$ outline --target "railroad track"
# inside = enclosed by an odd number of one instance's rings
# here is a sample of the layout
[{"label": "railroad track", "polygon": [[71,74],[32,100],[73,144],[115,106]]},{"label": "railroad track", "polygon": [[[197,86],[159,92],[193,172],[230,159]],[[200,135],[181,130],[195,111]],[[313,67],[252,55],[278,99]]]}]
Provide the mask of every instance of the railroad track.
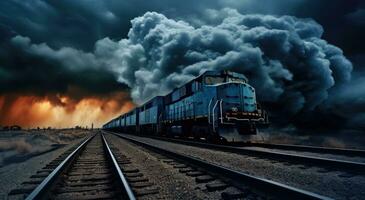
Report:
[{"label": "railroad track", "polygon": [[317,166],[329,169],[330,170],[337,170],[349,172],[353,174],[365,174],[365,163],[326,158],[311,156],[292,154],[294,153],[287,153],[267,151],[248,149],[239,147],[222,145],[200,142],[188,140],[184,140],[171,138],[151,137],[151,138],[170,142],[192,146],[210,149],[239,154],[262,158],[270,159],[297,164],[301,164]]},{"label": "railroad track", "polygon": [[[197,177],[196,181],[210,181],[214,179],[210,175],[215,176],[238,188],[244,188],[243,192],[234,197],[222,193],[222,199],[241,198],[245,198],[252,192],[259,195],[254,197],[258,199],[266,198],[269,199],[331,199],[331,198],[289,186],[273,181],[261,178],[214,164],[204,161],[200,159],[170,151],[154,145],[134,139],[125,135],[117,134],[112,132],[108,132],[114,135],[140,146],[141,146],[159,154],[169,157],[176,167],[182,168],[181,172],[189,173],[193,174],[194,173],[202,178]],[[204,175],[204,172],[196,171],[193,169],[201,169],[207,172],[209,175]],[[220,186],[216,185],[212,188]]]},{"label": "railroad track", "polygon": [[[338,148],[320,147],[304,145],[279,144],[267,143],[262,143],[255,142],[251,143],[247,143],[219,144],[219,145],[235,147],[258,147],[274,149],[286,150],[297,151],[305,152],[318,153],[326,154],[341,155],[345,156],[354,157],[356,156],[365,158],[365,150],[359,149],[352,149]],[[155,139],[177,142],[183,141],[194,142],[205,144],[213,144],[207,142],[194,140],[190,139],[182,139],[167,137],[149,136],[145,136]]]},{"label": "railroad track", "polygon": [[332,148],[324,147],[320,147],[301,145],[297,145],[281,144],[261,143],[248,143],[241,146],[250,146],[257,147],[270,148],[286,150],[300,151],[309,152],[340,155],[349,156],[353,157],[354,156],[365,157],[365,150],[355,149]]},{"label": "railroad track", "polygon": [[65,157],[63,161],[59,163],[57,167],[49,173],[38,186],[27,195],[25,195],[27,200],[40,199],[131,199],[135,199],[134,193],[128,183],[126,178],[119,165],[103,134],[99,133],[90,137],[83,142],[75,149]]},{"label": "railroad track", "polygon": [[352,157],[356,157],[356,156],[365,158],[365,150],[359,149],[352,149],[338,148],[320,147],[304,145],[279,144],[267,143],[259,143],[257,142],[249,143],[217,144],[210,143],[202,141],[199,141],[191,139],[183,139],[167,137],[151,136],[146,135],[145,137],[162,140],[174,142],[192,142],[197,143],[217,145],[235,147],[258,147],[274,149],[286,150],[306,152],[317,153],[327,154],[340,155]]}]

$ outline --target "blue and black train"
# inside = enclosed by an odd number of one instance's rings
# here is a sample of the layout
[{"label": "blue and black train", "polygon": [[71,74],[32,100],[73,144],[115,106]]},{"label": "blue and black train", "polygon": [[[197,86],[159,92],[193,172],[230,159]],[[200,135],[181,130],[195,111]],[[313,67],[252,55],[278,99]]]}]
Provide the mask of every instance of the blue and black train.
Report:
[{"label": "blue and black train", "polygon": [[103,129],[138,134],[144,134],[164,136],[176,136],[210,140],[215,141],[245,141],[248,135],[253,135],[257,133],[257,126],[268,126],[268,115],[256,101],[255,89],[247,83],[247,78],[243,75],[238,73],[227,71],[207,71],[204,73],[180,87],[175,89],[165,96],[156,96],[144,104],[118,117],[103,125]]}]

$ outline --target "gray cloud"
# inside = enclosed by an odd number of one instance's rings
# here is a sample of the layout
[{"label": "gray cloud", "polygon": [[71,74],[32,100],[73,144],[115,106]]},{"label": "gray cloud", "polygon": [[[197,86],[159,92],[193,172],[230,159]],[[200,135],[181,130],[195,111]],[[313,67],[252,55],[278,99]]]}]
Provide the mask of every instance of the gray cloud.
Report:
[{"label": "gray cloud", "polygon": [[[3,43],[0,49],[0,95],[5,94],[29,94],[39,96],[45,96],[51,94],[55,94],[72,95],[72,99],[81,99],[86,96],[99,96],[103,94],[108,94],[119,91],[128,91],[127,86],[117,81],[116,75],[106,67],[97,59],[93,53],[89,53],[69,47],[63,47],[58,49],[50,48],[46,43],[34,44],[29,38],[18,35],[10,39],[7,43]],[[78,92],[71,92],[77,88]]]},{"label": "gray cloud", "polygon": [[[66,91],[69,84],[76,84],[91,92],[102,92],[126,88],[118,83],[127,84],[131,89],[131,95],[135,102],[141,103],[156,95],[166,93],[206,70],[219,70],[226,69],[244,73],[249,79],[251,84],[256,88],[259,100],[264,103],[274,116],[281,116],[279,119],[302,126],[320,125],[318,115],[326,122],[333,122],[326,119],[349,119],[348,115],[339,114],[335,109],[335,105],[349,101],[334,101],[339,97],[335,91],[342,91],[351,80],[352,64],[345,57],[342,50],[323,39],[324,29],[312,19],[302,19],[290,16],[280,16],[253,14],[240,14],[237,10],[231,9],[215,10],[215,6],[221,6],[222,2],[212,3],[212,8],[205,11],[200,15],[191,12],[171,14],[173,9],[164,11],[165,15],[154,12],[149,12],[132,20],[127,36],[120,39],[127,31],[123,21],[122,12],[127,7],[118,7],[116,2],[105,2],[90,6],[84,0],[78,3],[71,2],[67,5],[72,10],[61,9],[66,5],[61,2],[43,2],[42,6],[49,11],[50,19],[58,21],[51,16],[68,16],[71,21],[64,27],[79,25],[74,38],[70,40],[66,30],[60,30],[60,37],[49,43],[33,42],[27,37],[16,36],[18,31],[5,35],[11,38],[6,47],[10,46],[10,51],[1,51],[3,60],[0,64],[2,83],[18,85],[15,89],[27,90],[27,87],[39,90]],[[74,44],[83,35],[85,30],[90,30],[90,36],[85,37],[89,46],[91,40],[98,40],[90,47],[64,47],[64,44]],[[30,70],[36,75],[33,79],[27,79]],[[113,25],[111,30],[105,25],[108,20]],[[5,92],[12,87],[2,87],[0,91]],[[191,5],[188,3],[174,6],[181,7]],[[266,12],[281,12],[279,8]],[[247,9],[252,11],[255,6],[248,6]],[[152,5],[147,3],[142,11]],[[204,3],[198,3],[196,7],[200,8]],[[128,11],[126,16],[132,15],[133,11]],[[197,20],[193,20],[194,16],[202,16]],[[165,16],[178,15],[173,19]],[[88,23],[95,18],[97,23]],[[56,26],[54,30],[58,31],[61,26]],[[115,30],[115,24],[122,24]],[[41,19],[35,19],[41,25]],[[59,42],[63,46],[57,48]],[[292,9],[298,8],[293,4]],[[104,36],[110,33],[110,37]],[[241,6],[239,10],[245,9]]]},{"label": "gray cloud", "polygon": [[[149,12],[132,20],[132,26],[128,34],[128,38],[118,41],[114,41],[107,38],[97,41],[95,55],[109,66],[119,75],[119,81],[127,84],[132,90],[131,96],[137,103],[141,103],[158,94],[163,95],[206,70],[231,70],[245,74],[256,89],[259,100],[268,103],[274,108],[279,108],[286,121],[294,119],[294,124],[298,121],[307,125],[315,113],[322,112],[330,97],[331,91],[343,86],[351,80],[352,64],[343,54],[342,50],[322,39],[323,29],[318,23],[309,19],[300,19],[290,16],[279,17],[268,15],[241,14],[231,9],[225,9],[212,16],[224,16],[224,18],[209,20],[215,25],[192,25],[186,21],[170,19],[159,13]],[[305,116],[305,120],[300,119]]]},{"label": "gray cloud", "polygon": [[[122,1],[116,0],[80,0],[76,1],[70,0],[57,1],[47,0],[20,1],[18,0],[0,0],[0,34],[6,34],[1,32],[14,33],[30,37],[34,42],[39,43],[46,42],[49,46],[58,48],[64,46],[69,46],[84,50],[91,51],[95,42],[100,39],[107,37],[119,40],[126,37],[130,27],[130,20],[148,11],[154,11],[162,13],[170,18],[188,20],[202,21],[205,17],[202,13],[207,9],[215,10],[225,8],[233,8],[242,13],[249,14],[257,13],[261,14],[282,15],[294,15],[302,18],[309,17],[313,18],[326,27],[325,38],[336,44],[341,44],[341,48],[346,47],[346,52],[355,51],[355,52],[362,51],[355,40],[348,35],[359,36],[363,35],[362,27],[355,26],[347,19],[347,15],[354,12],[359,9],[364,8],[364,3],[360,0],[354,0],[350,2],[341,0],[333,0],[330,5],[327,0],[319,0],[315,1],[307,0],[263,0],[259,1],[253,0],[238,1],[228,0],[202,0],[198,1],[192,0],[179,1],[161,0],[152,0],[148,1],[140,0],[126,0]],[[1,27],[7,27],[7,29],[2,29]],[[208,15],[208,20],[212,17]],[[346,29],[346,33],[342,31]]]},{"label": "gray cloud", "polygon": [[[132,27],[128,35],[129,38],[116,42],[106,39],[100,41],[95,45],[98,53],[110,51],[110,46],[118,45],[117,49],[113,49],[114,55],[121,56],[117,51],[122,52],[132,58],[127,60],[122,58],[119,62],[120,80],[128,83],[135,93],[134,97],[137,102],[144,101],[158,91],[165,92],[181,84],[181,82],[171,84],[169,77],[181,75],[185,77],[180,80],[185,81],[207,69],[230,69],[245,73],[258,88],[258,92],[265,91],[268,97],[262,100],[272,99],[276,101],[287,89],[298,90],[309,100],[313,97],[310,103],[311,107],[316,106],[326,98],[328,89],[332,88],[336,82],[341,83],[349,80],[352,67],[350,62],[344,57],[341,50],[320,39],[323,30],[320,25],[311,20],[303,20],[288,16],[278,17],[266,15],[242,15],[231,9],[221,10],[227,16],[218,26],[203,26],[195,28],[186,22],[169,19],[163,15],[151,12],[132,20]],[[144,93],[142,89],[151,84],[158,86],[153,92]],[[146,74],[148,71],[149,75],[138,79],[138,74]]]},{"label": "gray cloud", "polygon": [[365,24],[365,8],[361,8],[347,15],[346,14],[346,18],[355,24],[359,26],[364,26]]}]

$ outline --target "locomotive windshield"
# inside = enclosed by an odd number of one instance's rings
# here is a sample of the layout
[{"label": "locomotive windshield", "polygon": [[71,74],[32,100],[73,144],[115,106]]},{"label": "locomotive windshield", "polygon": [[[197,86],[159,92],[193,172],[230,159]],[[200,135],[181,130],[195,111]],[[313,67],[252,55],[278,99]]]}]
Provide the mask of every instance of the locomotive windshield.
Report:
[{"label": "locomotive windshield", "polygon": [[227,76],[228,77],[212,76],[206,76],[205,79],[205,84],[208,85],[212,85],[228,82],[234,82],[243,83],[247,82],[245,80],[240,78]]},{"label": "locomotive windshield", "polygon": [[243,79],[239,78],[229,77],[228,80],[228,82],[235,82],[244,83],[247,82]]},{"label": "locomotive windshield", "polygon": [[210,85],[218,84],[221,83],[225,82],[225,78],[224,77],[212,76],[206,76],[205,79],[205,84]]}]

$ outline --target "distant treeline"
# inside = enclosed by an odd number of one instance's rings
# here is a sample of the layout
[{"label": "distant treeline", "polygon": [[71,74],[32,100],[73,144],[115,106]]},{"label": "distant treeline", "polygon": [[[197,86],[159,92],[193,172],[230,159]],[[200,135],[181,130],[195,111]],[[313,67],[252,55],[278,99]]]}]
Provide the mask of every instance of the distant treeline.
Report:
[{"label": "distant treeline", "polygon": [[0,125],[0,130],[8,131],[11,130],[22,130],[22,127],[18,125],[14,125],[10,126],[6,126],[2,127]]},{"label": "distant treeline", "polygon": [[[10,131],[15,130],[13,131],[22,130],[24,129],[20,126],[18,125],[13,125],[11,126],[0,126],[0,131]],[[87,127],[78,126],[76,126],[72,128],[62,128],[57,130],[77,130],[90,129],[86,126]],[[38,127],[36,128],[30,128],[26,130],[49,130],[56,129],[58,128],[46,127],[40,128],[42,127]],[[93,129],[93,127],[90,128]]]}]

